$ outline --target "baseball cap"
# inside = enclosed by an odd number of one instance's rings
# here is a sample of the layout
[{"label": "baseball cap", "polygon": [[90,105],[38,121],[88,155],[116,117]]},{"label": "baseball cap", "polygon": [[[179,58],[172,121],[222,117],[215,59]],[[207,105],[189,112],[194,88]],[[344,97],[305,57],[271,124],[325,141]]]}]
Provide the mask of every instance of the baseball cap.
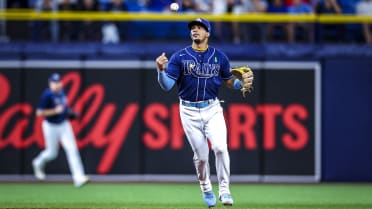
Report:
[{"label": "baseball cap", "polygon": [[208,31],[206,32],[211,32],[211,26],[209,22],[210,21],[205,20],[207,19],[200,18],[198,18],[188,23],[188,27],[190,31],[191,29],[191,27],[195,25],[199,25],[203,27]]},{"label": "baseball cap", "polygon": [[54,82],[61,81],[61,77],[60,74],[56,73],[53,73],[48,79],[49,82]]}]

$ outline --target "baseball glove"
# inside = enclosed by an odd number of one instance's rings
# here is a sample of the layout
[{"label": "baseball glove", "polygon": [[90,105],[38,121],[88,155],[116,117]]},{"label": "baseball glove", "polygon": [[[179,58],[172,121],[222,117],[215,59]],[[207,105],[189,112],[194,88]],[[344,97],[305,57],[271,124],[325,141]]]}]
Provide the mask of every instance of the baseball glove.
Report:
[{"label": "baseball glove", "polygon": [[68,108],[67,111],[67,115],[68,119],[77,119],[79,117],[78,113],[73,110],[74,109]]},{"label": "baseball glove", "polygon": [[248,92],[250,93],[253,89],[253,72],[250,67],[246,65],[247,66],[240,66],[231,68],[230,71],[233,75],[241,81],[243,85],[244,86],[240,89],[243,95],[244,98],[247,91]]}]

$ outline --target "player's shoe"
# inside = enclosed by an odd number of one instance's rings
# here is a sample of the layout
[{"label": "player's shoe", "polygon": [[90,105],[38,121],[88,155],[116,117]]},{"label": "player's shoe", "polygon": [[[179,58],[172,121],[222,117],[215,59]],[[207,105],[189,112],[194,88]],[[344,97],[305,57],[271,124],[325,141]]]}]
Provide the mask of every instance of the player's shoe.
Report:
[{"label": "player's shoe", "polygon": [[81,187],[88,183],[90,180],[91,179],[87,176],[83,176],[75,180],[74,181],[74,186],[77,187]]},{"label": "player's shoe", "polygon": [[232,206],[233,204],[233,200],[231,195],[227,193],[223,194],[221,194],[219,198],[222,204],[226,206]]},{"label": "player's shoe", "polygon": [[46,176],[44,171],[43,170],[40,165],[39,165],[34,161],[32,161],[32,164],[35,178],[39,180],[45,180]]},{"label": "player's shoe", "polygon": [[208,207],[214,207],[216,204],[216,198],[213,192],[214,191],[210,191],[206,192],[203,192],[203,198],[205,202]]}]

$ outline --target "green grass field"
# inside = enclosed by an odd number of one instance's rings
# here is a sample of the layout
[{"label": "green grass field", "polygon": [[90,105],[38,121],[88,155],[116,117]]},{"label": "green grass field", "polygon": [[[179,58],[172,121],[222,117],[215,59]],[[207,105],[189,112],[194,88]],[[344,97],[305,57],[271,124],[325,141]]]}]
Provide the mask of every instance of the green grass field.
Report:
[{"label": "green grass field", "polygon": [[[74,188],[72,184],[62,183],[2,183],[0,186],[0,208],[119,208],[142,209],[196,209],[207,208],[202,200],[198,185],[194,184],[126,183],[91,183],[81,188]],[[231,207],[225,207],[218,203],[215,209],[225,208],[238,209],[356,209],[372,209],[372,184],[353,184],[232,184],[231,189],[235,204]]]}]

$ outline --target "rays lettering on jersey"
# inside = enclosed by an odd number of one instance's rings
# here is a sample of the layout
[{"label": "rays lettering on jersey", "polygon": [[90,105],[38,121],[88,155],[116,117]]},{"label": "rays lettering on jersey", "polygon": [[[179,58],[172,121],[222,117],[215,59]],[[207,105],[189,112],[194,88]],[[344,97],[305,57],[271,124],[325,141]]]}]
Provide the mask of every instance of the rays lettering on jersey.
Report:
[{"label": "rays lettering on jersey", "polygon": [[201,63],[203,64],[198,63],[193,60],[183,60],[183,67],[184,75],[193,75],[197,77],[206,78],[210,78],[214,76],[219,76],[220,66],[219,64]]}]

